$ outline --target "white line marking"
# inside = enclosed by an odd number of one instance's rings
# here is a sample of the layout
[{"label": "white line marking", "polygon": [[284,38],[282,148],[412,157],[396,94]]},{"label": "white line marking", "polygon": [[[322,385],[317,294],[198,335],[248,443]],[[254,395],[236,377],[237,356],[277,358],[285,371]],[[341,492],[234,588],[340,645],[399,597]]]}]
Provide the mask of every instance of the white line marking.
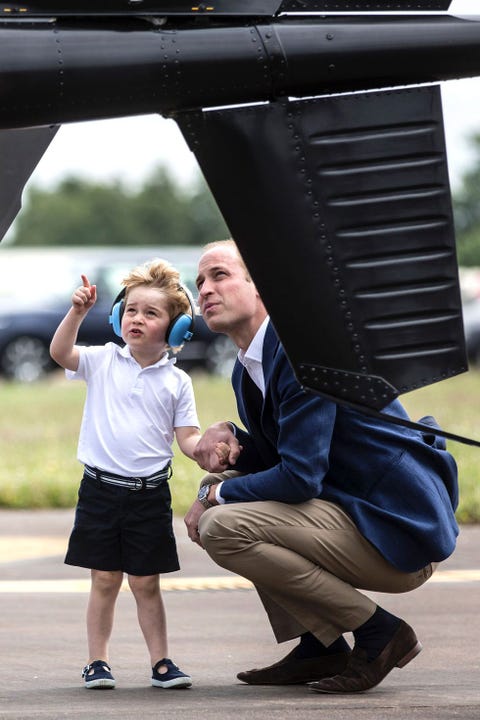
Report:
[{"label": "white line marking", "polygon": [[[243,590],[253,589],[252,583],[242,577],[234,576],[208,576],[204,577],[191,577],[161,578],[161,589],[166,592],[177,591]],[[10,580],[0,581],[0,593],[88,593],[90,589],[90,578],[78,579],[26,580]],[[427,583],[463,583],[480,582],[480,569],[467,569],[465,570],[439,570],[429,579]],[[128,585],[126,581],[122,584],[122,591],[129,591]]]}]

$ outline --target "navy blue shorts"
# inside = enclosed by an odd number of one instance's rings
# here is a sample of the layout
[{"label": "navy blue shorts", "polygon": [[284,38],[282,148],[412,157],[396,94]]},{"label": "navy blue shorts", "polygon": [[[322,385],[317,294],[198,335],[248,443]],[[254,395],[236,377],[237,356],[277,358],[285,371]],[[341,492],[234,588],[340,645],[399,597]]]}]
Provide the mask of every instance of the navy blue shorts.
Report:
[{"label": "navy blue shorts", "polygon": [[145,576],[176,571],[180,568],[173,529],[170,490],[167,479],[156,488],[137,491],[108,484],[84,475],[79,490],[74,524],[65,560],[65,564],[106,571],[122,571],[130,575]]}]

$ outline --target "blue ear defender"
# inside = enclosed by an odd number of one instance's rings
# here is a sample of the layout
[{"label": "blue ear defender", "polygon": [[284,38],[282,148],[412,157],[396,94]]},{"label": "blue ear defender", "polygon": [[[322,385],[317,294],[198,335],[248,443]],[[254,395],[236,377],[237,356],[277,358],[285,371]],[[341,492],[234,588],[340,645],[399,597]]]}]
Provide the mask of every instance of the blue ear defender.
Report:
[{"label": "blue ear defender", "polygon": [[120,337],[122,336],[121,329],[121,322],[124,310],[124,303],[125,289],[123,289],[117,296],[114,301],[113,305],[110,312],[109,321],[115,334]]},{"label": "blue ear defender", "polygon": [[193,329],[192,316],[182,313],[172,320],[166,334],[166,342],[171,347],[176,347],[191,339],[193,334]]},{"label": "blue ear defender", "polygon": [[[174,318],[173,318],[166,331],[166,343],[171,347],[176,347],[191,339],[193,335],[194,327],[195,306],[191,294],[187,288],[183,286],[178,286],[185,294],[189,302],[191,311],[191,315],[180,313]],[[121,324],[125,306],[124,298],[127,290],[124,287],[114,300],[110,313],[109,320],[115,334],[120,337],[122,337]]]}]

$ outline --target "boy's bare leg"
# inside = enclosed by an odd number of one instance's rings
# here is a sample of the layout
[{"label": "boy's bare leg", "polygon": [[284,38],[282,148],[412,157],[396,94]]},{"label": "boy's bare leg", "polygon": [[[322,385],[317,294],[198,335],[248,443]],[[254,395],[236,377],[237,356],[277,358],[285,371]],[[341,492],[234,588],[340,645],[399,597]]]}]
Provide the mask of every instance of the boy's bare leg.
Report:
[{"label": "boy's bare leg", "polygon": [[91,589],[87,609],[87,628],[89,659],[89,663],[98,660],[104,660],[108,662],[108,645],[112,630],[114,616],[115,604],[123,579],[123,573],[119,571],[107,571],[91,570]]},{"label": "boy's bare leg", "polygon": [[130,587],[137,603],[137,613],[139,624],[149,651],[152,668],[160,660],[168,656],[166,617],[164,605],[160,590],[159,574],[148,576],[135,576],[129,575],[128,579]]}]

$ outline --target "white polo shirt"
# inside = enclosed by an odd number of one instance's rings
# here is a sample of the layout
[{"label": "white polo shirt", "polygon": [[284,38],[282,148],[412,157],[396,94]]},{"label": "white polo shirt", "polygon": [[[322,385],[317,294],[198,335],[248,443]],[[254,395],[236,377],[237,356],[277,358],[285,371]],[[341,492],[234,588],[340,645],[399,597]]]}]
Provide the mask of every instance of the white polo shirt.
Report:
[{"label": "white polo shirt", "polygon": [[172,445],[174,438],[174,428],[185,426],[199,426],[191,380],[187,374],[175,366],[175,359],[165,355],[156,363],[143,369],[132,356],[128,346],[121,348],[113,342],[102,346],[81,347],[78,371],[66,371],[66,378],[86,380],[87,392],[78,445],[78,458],[81,463],[123,476],[147,476],[161,470],[173,458]]}]

